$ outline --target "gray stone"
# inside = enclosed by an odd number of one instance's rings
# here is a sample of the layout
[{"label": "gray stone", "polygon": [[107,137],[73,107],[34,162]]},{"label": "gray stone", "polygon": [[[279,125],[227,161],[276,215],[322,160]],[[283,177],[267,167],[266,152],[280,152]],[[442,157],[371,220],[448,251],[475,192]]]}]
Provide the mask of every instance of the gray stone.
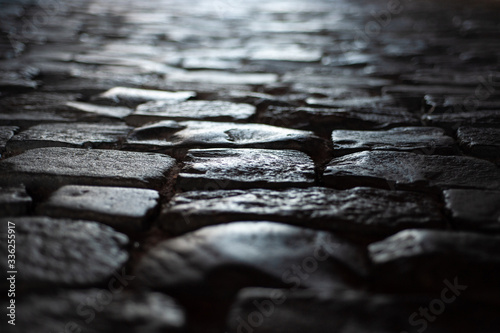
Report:
[{"label": "gray stone", "polygon": [[483,231],[500,231],[500,191],[468,190],[455,190],[444,191],[444,196],[446,204],[446,208],[450,211],[453,219],[453,224],[460,229]]},{"label": "gray stone", "polygon": [[436,228],[443,227],[443,217],[440,212],[440,206],[428,196],[417,193],[366,188],[356,188],[342,191],[326,188],[313,187],[304,189],[297,188],[280,191],[261,189],[239,190],[199,191],[186,192],[175,195],[163,210],[158,220],[160,227],[172,233],[176,234],[210,225],[246,220],[267,220],[281,222],[311,228],[352,232],[359,232],[374,235],[386,235],[408,228]]},{"label": "gray stone", "polygon": [[41,123],[56,123],[73,122],[77,120],[77,117],[74,115],[51,112],[40,111],[24,111],[22,112],[0,112],[0,125],[7,126],[16,126],[24,128],[37,125]]},{"label": "gray stone", "polygon": [[399,127],[385,131],[363,131],[333,130],[332,135],[333,147],[335,156],[339,156],[365,150],[380,150],[403,151],[427,154],[450,154],[456,152],[454,141],[451,137],[445,135],[443,130],[439,128],[423,127]]},{"label": "gray stone", "polygon": [[255,114],[255,107],[248,104],[227,102],[223,101],[185,101],[187,102],[173,104],[168,102],[155,102],[139,105],[134,113],[126,118],[127,123],[136,126],[140,126],[149,122],[165,120],[175,120],[179,121],[186,120],[202,120],[225,121],[244,121]]},{"label": "gray stone", "polygon": [[442,127],[451,132],[453,132],[461,126],[479,124],[484,126],[488,126],[496,127],[500,126],[500,111],[496,110],[491,110],[481,111],[464,112],[455,112],[439,114],[426,114],[422,116],[422,120],[426,125]]},{"label": "gray stone", "polygon": [[[445,304],[446,310],[441,312],[439,293],[435,297],[423,295],[401,295],[373,294],[354,291],[334,292],[325,291],[319,292],[306,290],[293,292],[283,289],[259,288],[246,288],[239,293],[232,306],[228,318],[228,332],[233,333],[251,332],[258,333],[271,333],[276,332],[299,333],[307,332],[316,333],[332,332],[345,333],[368,333],[413,332],[424,327],[426,332],[441,333],[452,331],[496,333],[500,328],[500,320],[498,316],[498,302],[493,300],[477,300],[468,302],[456,297],[448,289],[444,296],[454,300]],[[429,322],[425,316],[434,320]]]},{"label": "gray stone", "polygon": [[114,148],[118,146],[119,142],[124,140],[130,131],[132,129],[123,123],[93,123],[43,124],[37,125],[30,128],[15,135],[7,144],[7,150],[11,153],[19,153],[26,150],[47,147],[97,148]]},{"label": "gray stone", "polygon": [[0,170],[5,176],[2,182],[18,184],[23,183],[27,185],[36,185],[42,188],[52,188],[70,184],[150,188],[160,190],[170,182],[176,167],[176,161],[171,157],[159,154],[102,150],[96,150],[54,147],[56,148],[42,148],[29,150],[19,155],[0,161]]},{"label": "gray stone", "polygon": [[37,207],[37,214],[54,217],[82,219],[100,222],[108,225],[121,232],[128,232],[141,231],[144,227],[146,222],[153,214],[159,200],[159,196],[158,192],[153,190],[113,187],[91,186],[79,186],[69,185],[61,188],[54,192],[47,201]]},{"label": "gray stone", "polygon": [[278,75],[270,73],[234,73],[223,71],[200,70],[198,71],[182,71],[169,74],[167,77],[168,82],[185,82],[208,83],[231,85],[262,85],[272,83],[277,81]]},{"label": "gray stone", "polygon": [[394,100],[388,96],[370,96],[368,97],[342,98],[343,99],[333,98],[319,98],[313,97],[307,98],[306,103],[311,106],[328,107],[332,108],[347,109],[357,110],[378,108],[389,107],[393,107],[397,105]]},{"label": "gray stone", "polygon": [[82,97],[80,94],[59,92],[55,93],[35,91],[29,93],[21,94],[17,94],[0,99],[0,105],[2,110],[14,113],[19,113],[21,110],[26,112],[33,111],[39,111],[52,112],[59,109],[63,104],[74,101]]},{"label": "gray stone", "polygon": [[155,90],[151,90],[123,87],[115,87],[94,98],[95,101],[106,102],[113,105],[117,104],[122,105],[133,106],[142,103],[152,101],[168,101],[172,103],[181,102],[196,96],[196,93],[192,91],[179,91],[175,92]]},{"label": "gray stone", "polygon": [[301,152],[292,150],[244,149],[224,149],[195,149],[189,150],[178,178],[177,185],[181,190],[226,189],[260,187],[266,188],[301,187],[314,184],[315,180],[314,164],[310,157]]},{"label": "gray stone", "polygon": [[[67,330],[84,333],[97,333],[117,331],[128,333],[140,333],[183,332],[186,318],[182,307],[172,298],[164,294],[153,292],[147,292],[136,294],[123,291],[124,284],[112,277],[108,285],[108,289],[93,289],[61,291],[47,294],[32,294],[16,302],[17,308],[16,332],[61,332]],[[131,282],[125,280],[126,285]]]},{"label": "gray stone", "polygon": [[446,96],[430,94],[425,96],[425,101],[428,113],[432,113],[436,114],[438,113],[461,112],[480,110],[484,111],[487,110],[500,110],[500,100],[496,99],[490,100],[492,99],[483,100],[477,99],[471,100],[469,96]]},{"label": "gray stone", "polygon": [[12,90],[16,91],[25,90],[32,90],[38,88],[39,82],[33,80],[28,76],[24,75],[21,73],[10,71],[0,71],[0,89],[5,90]]},{"label": "gray stone", "polygon": [[[46,217],[17,217],[13,219],[1,219],[0,223],[3,235],[3,241],[7,244],[8,224],[15,223],[15,262],[14,266],[8,266],[7,260],[1,261],[0,266],[3,272],[17,270],[16,281],[18,287],[37,287],[62,286],[81,287],[101,284],[112,278],[113,274],[120,270],[129,257],[125,249],[128,243],[128,239],[125,235],[116,232],[109,227],[100,225],[94,222],[60,219],[53,219]],[[7,258],[7,247],[3,246],[0,251],[3,257]],[[4,285],[9,281],[3,281]]]},{"label": "gray stone", "polygon": [[498,283],[500,276],[500,237],[464,232],[437,231],[425,230],[404,230],[382,241],[370,244],[368,248],[373,265],[373,274],[374,282],[382,289],[414,291],[440,291],[443,287],[443,282],[446,278],[450,283],[468,287],[466,290],[460,288],[460,292],[471,294],[500,295],[500,289]]},{"label": "gray stone", "polygon": [[83,116],[90,117],[94,116],[97,117],[106,117],[118,119],[122,119],[131,114],[133,110],[127,107],[113,106],[105,106],[87,103],[79,102],[68,102],[64,104],[69,110],[77,113],[81,113]]},{"label": "gray stone", "polygon": [[356,130],[371,129],[382,129],[400,126],[413,126],[420,125],[420,121],[416,116],[401,108],[387,108],[357,111],[346,109],[323,108],[285,107],[271,106],[258,115],[258,121],[277,126],[312,130],[316,132],[324,132],[324,134],[329,135],[333,129],[352,129]]},{"label": "gray stone", "polygon": [[6,217],[9,216],[15,216],[26,215],[31,207],[32,201],[31,197],[28,195],[24,186],[18,186],[14,187],[0,187],[0,216]]},{"label": "gray stone", "polygon": [[358,186],[371,186],[384,188],[423,189],[431,187],[448,188],[465,188],[500,189],[500,170],[491,162],[470,157],[452,156],[426,155],[402,152],[376,151],[365,151],[347,155],[333,159],[325,168],[324,180],[327,185],[337,188],[348,188]]},{"label": "gray stone", "polygon": [[6,145],[9,140],[14,136],[15,132],[17,132],[19,128],[15,126],[0,126],[0,154],[2,154],[5,150]]},{"label": "gray stone", "polygon": [[394,86],[388,86],[383,88],[382,91],[384,95],[390,95],[402,98],[412,97],[421,98],[428,94],[457,95],[474,95],[474,87],[467,87],[448,85],[396,85]]},{"label": "gray stone", "polygon": [[386,79],[367,76],[357,77],[353,75],[345,74],[341,73],[341,74],[336,73],[335,75],[330,73],[325,74],[315,73],[311,74],[307,69],[304,70],[285,74],[281,81],[291,83],[295,89],[303,89],[307,87],[324,88],[353,87],[357,89],[370,89],[379,88],[391,84],[392,80]]},{"label": "gray stone", "polygon": [[135,129],[128,138],[126,145],[127,149],[169,152],[173,150],[186,150],[190,148],[258,148],[299,150],[308,153],[313,157],[328,154],[329,148],[325,140],[318,137],[312,132],[283,128],[261,124],[250,124],[215,122],[205,122],[189,121],[183,122],[163,121]]},{"label": "gray stone", "polygon": [[460,127],[457,132],[457,138],[461,146],[467,154],[470,154],[481,158],[500,159],[500,128],[466,127]]},{"label": "gray stone", "polygon": [[229,224],[207,227],[186,235],[161,242],[146,253],[140,260],[134,272],[141,284],[154,289],[167,291],[213,293],[218,297],[230,296],[239,289],[246,286],[266,286],[319,289],[326,288],[343,288],[357,285],[366,270],[364,253],[361,248],[340,237],[329,233],[268,222],[237,222]]},{"label": "gray stone", "polygon": [[281,61],[304,62],[317,62],[321,60],[322,56],[322,51],[319,49],[308,49],[291,44],[292,45],[273,45],[265,44],[260,47],[255,49],[251,51],[249,56],[250,60],[266,60]]}]

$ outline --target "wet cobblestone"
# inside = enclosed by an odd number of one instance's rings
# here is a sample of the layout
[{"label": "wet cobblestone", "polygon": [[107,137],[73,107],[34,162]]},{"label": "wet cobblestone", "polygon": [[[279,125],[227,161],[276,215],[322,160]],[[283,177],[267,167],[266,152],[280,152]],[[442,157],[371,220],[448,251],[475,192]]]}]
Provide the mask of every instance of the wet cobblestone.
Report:
[{"label": "wet cobblestone", "polygon": [[[496,333],[500,330],[499,309],[500,88],[498,1],[312,0],[229,1],[225,0],[73,1],[0,0],[0,268],[7,272],[8,225],[16,224],[16,327],[2,317],[0,332],[176,332],[199,333],[315,332],[363,333],[466,332]],[[5,309],[11,301],[3,294],[0,303]]]}]

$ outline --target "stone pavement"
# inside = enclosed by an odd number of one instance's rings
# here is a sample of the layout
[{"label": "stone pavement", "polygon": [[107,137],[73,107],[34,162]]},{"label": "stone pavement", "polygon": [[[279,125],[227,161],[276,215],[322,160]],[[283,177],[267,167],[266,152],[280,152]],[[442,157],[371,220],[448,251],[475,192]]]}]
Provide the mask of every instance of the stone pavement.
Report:
[{"label": "stone pavement", "polygon": [[500,332],[500,30],[498,1],[324,0],[245,0],[164,0],[140,1],[0,0],[0,203],[2,292],[0,332],[220,332],[241,333],[294,332],[384,333],[403,332]]}]

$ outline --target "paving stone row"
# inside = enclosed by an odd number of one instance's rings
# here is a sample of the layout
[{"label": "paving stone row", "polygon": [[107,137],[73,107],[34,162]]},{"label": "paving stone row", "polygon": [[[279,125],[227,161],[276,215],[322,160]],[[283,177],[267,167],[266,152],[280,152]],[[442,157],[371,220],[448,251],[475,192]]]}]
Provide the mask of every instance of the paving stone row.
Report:
[{"label": "paving stone row", "polygon": [[[498,332],[500,197],[500,110],[497,6],[492,2],[473,3],[373,1],[224,1],[60,1],[50,11],[45,2],[4,0],[0,18],[0,78],[0,221],[2,244],[7,244],[9,220],[16,223],[17,327],[0,324],[8,332],[54,331],[109,332],[361,332]],[[0,255],[7,259],[7,247],[2,245]],[[1,261],[0,268],[7,272],[7,261]]]}]

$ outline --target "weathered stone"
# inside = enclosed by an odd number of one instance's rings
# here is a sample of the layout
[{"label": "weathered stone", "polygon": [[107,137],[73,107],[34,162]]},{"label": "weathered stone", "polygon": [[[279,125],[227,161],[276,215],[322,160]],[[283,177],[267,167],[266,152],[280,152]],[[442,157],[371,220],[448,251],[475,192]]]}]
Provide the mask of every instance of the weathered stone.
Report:
[{"label": "weathered stone", "polygon": [[[125,333],[137,333],[182,332],[185,324],[185,315],[183,309],[174,299],[161,293],[149,292],[134,294],[122,290],[132,281],[111,278],[107,289],[94,289],[63,291],[58,291],[53,294],[32,294],[16,302],[17,319],[15,332],[61,332],[67,330],[89,333],[110,332],[118,330]],[[132,276],[127,275],[129,280]]]},{"label": "weathered stone", "polygon": [[[258,288],[246,288],[239,293],[228,316],[228,332],[233,333],[251,332],[258,333],[284,332],[291,333],[309,332],[314,333],[334,332],[345,333],[358,333],[415,332],[419,329],[434,333],[444,333],[450,331],[482,332],[495,333],[500,327],[500,320],[497,314],[498,302],[494,300],[478,300],[467,302],[446,289],[445,300],[441,300],[439,293],[430,296],[420,295],[401,295],[373,294],[351,291],[340,292],[290,291],[282,289]],[[446,300],[453,300],[443,305],[445,312],[440,305]],[[430,322],[427,318],[434,319]]]},{"label": "weathered stone", "polygon": [[447,85],[396,85],[394,86],[388,86],[383,88],[382,91],[384,95],[390,95],[395,96],[401,98],[408,98],[406,97],[415,98],[420,98],[424,97],[424,95],[432,93],[434,94],[451,95],[474,95],[474,87],[466,87]]},{"label": "weathered stone", "polygon": [[42,188],[52,188],[70,184],[150,188],[160,190],[170,181],[176,164],[174,159],[165,155],[149,153],[128,152],[107,150],[96,150],[54,147],[56,148],[42,148],[29,150],[19,155],[0,161],[0,171],[5,176],[0,182],[17,184],[36,185]]},{"label": "weathered stone", "polygon": [[15,187],[0,187],[0,216],[4,217],[9,216],[15,216],[26,215],[31,207],[32,200],[30,196],[27,194],[26,189],[22,186],[17,186]]},{"label": "weathered stone", "polygon": [[315,180],[314,164],[310,157],[300,151],[288,150],[246,149],[224,149],[195,149],[189,150],[178,178],[177,185],[183,190],[226,189],[260,187],[267,188],[299,187],[314,184]]},{"label": "weathered stone", "polygon": [[[97,285],[105,282],[121,269],[122,265],[127,261],[128,255],[125,249],[128,243],[128,238],[124,235],[116,232],[112,229],[94,222],[59,219],[53,219],[46,217],[17,217],[13,219],[1,219],[0,223],[5,244],[7,243],[8,225],[15,224],[16,255],[15,266],[8,266],[5,259],[0,265],[2,271],[17,271],[16,281],[19,287],[33,287],[66,286],[79,287]],[[4,258],[7,258],[7,246],[2,246],[0,252]],[[2,281],[4,285],[9,281]]]},{"label": "weathered stone", "polygon": [[444,192],[446,207],[451,213],[454,225],[461,229],[484,231],[500,231],[500,191],[468,190],[448,190]]},{"label": "weathered stone", "polygon": [[1,155],[5,150],[6,145],[9,140],[13,137],[15,133],[19,128],[15,126],[0,126],[0,157],[2,156]]},{"label": "weathered stone", "polygon": [[500,127],[496,128],[470,127],[460,127],[457,132],[457,138],[461,146],[467,154],[470,154],[478,157],[494,159],[500,159]]},{"label": "weathered stone", "polygon": [[82,97],[80,94],[74,93],[68,93],[60,92],[54,93],[34,91],[29,93],[21,94],[17,94],[0,99],[0,107],[5,111],[16,113],[23,111],[29,112],[30,111],[38,111],[53,112],[59,109],[60,106],[66,103],[74,101]]},{"label": "weathered stone", "polygon": [[498,283],[500,276],[500,237],[483,235],[474,233],[424,230],[405,230],[382,241],[370,244],[368,248],[374,267],[374,280],[379,287],[393,290],[420,291],[441,290],[445,279],[453,284],[467,287],[467,289],[458,288],[459,292],[474,294],[500,294]]},{"label": "weathered stone", "polygon": [[452,156],[426,155],[402,152],[374,151],[364,151],[333,159],[326,167],[324,174],[324,180],[327,185],[337,188],[348,188],[358,186],[371,186],[384,188],[421,189],[432,187],[447,188],[469,188],[500,189],[500,172],[494,164],[487,161],[470,157]]},{"label": "weathered stone", "polygon": [[255,111],[255,107],[248,104],[226,102],[224,101],[185,101],[187,102],[173,104],[168,102],[155,102],[139,105],[135,112],[126,118],[126,122],[134,126],[139,126],[153,121],[170,120],[175,120],[179,121],[186,120],[204,120],[227,121],[243,121],[254,115]]},{"label": "weathered stone", "polygon": [[488,126],[496,127],[500,126],[500,111],[496,110],[491,110],[487,111],[457,112],[438,114],[426,114],[422,116],[422,120],[426,125],[442,127],[451,132],[452,133],[461,126],[468,125],[475,125],[479,124],[484,126]]},{"label": "weathered stone", "polygon": [[146,125],[133,131],[127,140],[126,147],[135,150],[159,151],[184,150],[191,148],[258,148],[299,150],[308,153],[313,157],[317,156],[324,157],[328,154],[329,148],[325,140],[315,136],[313,132],[304,131],[259,124],[250,124],[215,122],[203,122],[189,121],[183,122],[163,121],[157,123]]},{"label": "weathered stone", "polygon": [[153,190],[114,187],[90,186],[79,186],[69,185],[61,188],[51,195],[49,199],[37,208],[37,214],[54,217],[82,219],[95,221],[104,223],[121,232],[129,232],[140,231],[144,228],[144,224],[153,214],[159,200],[159,193]]},{"label": "weathered stone", "polygon": [[472,99],[468,96],[446,96],[430,94],[424,97],[426,105],[427,112],[436,114],[439,113],[464,112],[478,110],[500,110],[500,100],[496,99],[481,100],[476,98]]},{"label": "weathered stone", "polygon": [[179,91],[175,92],[155,90],[150,90],[122,87],[115,87],[94,98],[95,101],[106,102],[113,105],[117,104],[119,105],[134,106],[144,102],[155,101],[168,101],[172,103],[185,101],[197,95],[192,91]]},{"label": "weathered stone", "polygon": [[403,109],[399,108],[387,108],[359,111],[343,109],[311,108],[297,108],[270,106],[265,111],[258,115],[259,122],[267,123],[272,125],[295,128],[312,130],[316,132],[321,132],[330,133],[332,129],[382,129],[400,126],[413,126],[420,125],[420,121],[417,117]]},{"label": "weathered stone", "polygon": [[352,87],[359,89],[370,89],[379,88],[391,84],[391,80],[381,78],[377,78],[368,76],[358,77],[351,75],[340,74],[334,75],[330,73],[321,75],[314,73],[315,74],[308,73],[307,68],[302,71],[298,71],[293,73],[288,73],[284,75],[281,81],[291,83],[294,87],[294,89],[303,89],[306,87],[327,88]]},{"label": "weathered stone", "polygon": [[335,156],[339,156],[365,150],[380,150],[403,151],[427,154],[450,154],[457,151],[453,139],[445,135],[443,130],[439,128],[423,127],[399,127],[384,131],[363,131],[333,130],[332,135],[333,147]]},{"label": "weathered stone", "polygon": [[127,107],[113,106],[105,106],[87,103],[79,102],[67,102],[65,105],[69,110],[74,112],[81,113],[87,117],[93,117],[91,116],[100,117],[98,116],[120,119],[122,119],[131,114],[133,110]]},{"label": "weathered stone", "polygon": [[316,62],[321,60],[322,56],[322,51],[319,49],[307,49],[300,47],[296,45],[270,45],[266,44],[259,48],[257,48],[251,51],[249,56],[250,60],[266,60],[281,61],[304,62]]},{"label": "weathered stone", "polygon": [[370,109],[377,108],[381,109],[385,107],[395,107],[396,105],[395,101],[391,98],[387,96],[371,96],[367,97],[359,97],[343,99],[331,98],[319,98],[311,97],[306,100],[306,103],[311,106],[324,107],[336,108],[341,109],[347,109],[359,111],[365,109]]},{"label": "weathered stone", "polygon": [[173,73],[168,75],[167,80],[171,82],[185,82],[208,83],[231,85],[262,85],[272,83],[277,81],[278,77],[276,74],[268,73],[234,73],[223,71],[199,70],[201,71],[185,71]]},{"label": "weathered stone", "polygon": [[240,69],[242,65],[240,61],[236,60],[229,60],[214,58],[197,58],[193,57],[191,58],[186,58],[182,59],[182,68],[190,70],[235,70]]},{"label": "weathered stone", "polygon": [[31,90],[36,89],[39,83],[35,81],[30,77],[21,73],[10,71],[0,71],[0,89],[4,90],[11,90],[15,91],[26,90]]},{"label": "weathered stone", "polygon": [[270,222],[237,222],[223,225],[208,227],[183,236],[164,241],[154,247],[141,258],[134,273],[142,284],[151,288],[161,290],[191,293],[195,290],[200,293],[214,293],[217,297],[228,296],[245,286],[266,286],[319,289],[324,288],[343,288],[347,286],[357,286],[366,269],[364,253],[361,248],[335,235],[322,231],[316,231]]},{"label": "weathered stone", "polygon": [[73,115],[51,112],[25,111],[20,112],[15,112],[4,113],[0,112],[0,125],[7,126],[16,126],[25,128],[26,127],[35,126],[41,123],[55,123],[72,122],[78,119]]},{"label": "weathered stone", "polygon": [[32,127],[15,135],[7,144],[7,150],[12,153],[17,153],[31,149],[47,147],[97,148],[113,148],[117,146],[119,142],[124,140],[131,129],[123,123],[76,123],[60,124],[56,123],[54,124],[43,124]]},{"label": "weathered stone", "polygon": [[356,188],[343,191],[325,188],[314,187],[303,189],[296,188],[280,191],[261,189],[239,190],[196,191],[177,194],[165,207],[158,221],[162,228],[176,234],[210,225],[246,220],[267,220],[281,222],[311,228],[373,234],[389,234],[408,228],[437,228],[443,226],[439,205],[426,195],[417,193],[366,188]]}]

